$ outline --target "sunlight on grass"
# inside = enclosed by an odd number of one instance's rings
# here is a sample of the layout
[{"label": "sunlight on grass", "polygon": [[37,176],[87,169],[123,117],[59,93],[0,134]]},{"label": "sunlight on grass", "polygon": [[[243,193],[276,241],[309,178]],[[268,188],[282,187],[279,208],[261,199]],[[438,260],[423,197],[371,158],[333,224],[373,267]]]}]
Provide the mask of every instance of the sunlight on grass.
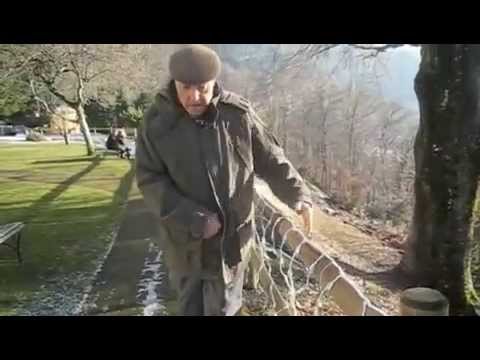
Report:
[{"label": "sunlight on grass", "polygon": [[[74,273],[86,273],[93,272],[97,265],[97,260],[105,251],[111,239],[112,230],[120,215],[133,179],[132,163],[116,159],[101,159],[84,156],[84,147],[80,145],[45,144],[0,146],[0,162],[2,166],[0,173],[0,224],[21,221],[27,224],[22,237],[22,250],[25,262],[21,265],[16,264],[14,255],[8,249],[0,248],[0,315],[15,315],[19,303],[28,303],[34,294],[42,291],[46,281]],[[79,280],[78,287],[87,286]]]}]

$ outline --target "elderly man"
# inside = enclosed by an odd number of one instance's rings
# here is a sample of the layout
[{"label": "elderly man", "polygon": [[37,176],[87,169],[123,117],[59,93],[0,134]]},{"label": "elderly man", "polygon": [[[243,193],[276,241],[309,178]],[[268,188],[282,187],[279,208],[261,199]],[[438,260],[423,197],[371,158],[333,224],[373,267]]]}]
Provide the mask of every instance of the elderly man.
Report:
[{"label": "elderly man", "polygon": [[311,198],[303,180],[287,159],[274,137],[258,118],[247,100],[233,93],[223,90],[216,80],[221,71],[221,61],[214,51],[202,45],[184,46],[171,56],[169,69],[172,79],[163,91],[159,92],[153,105],[147,113],[137,139],[137,182],[146,203],[158,221],[158,240],[164,253],[171,283],[176,291],[180,315],[236,315],[241,308],[244,274],[248,261],[249,247],[254,239],[254,173],[265,179],[278,197],[305,218],[311,218]]}]

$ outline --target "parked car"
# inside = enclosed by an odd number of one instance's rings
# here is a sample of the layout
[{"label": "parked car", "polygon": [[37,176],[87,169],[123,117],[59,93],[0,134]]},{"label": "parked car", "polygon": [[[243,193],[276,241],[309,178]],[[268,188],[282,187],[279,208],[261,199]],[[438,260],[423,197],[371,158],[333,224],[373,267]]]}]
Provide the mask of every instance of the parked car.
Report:
[{"label": "parked car", "polygon": [[26,134],[27,132],[26,126],[22,125],[17,125],[19,126],[14,126],[14,128],[17,134]]},{"label": "parked car", "polygon": [[17,132],[14,126],[8,125],[0,125],[0,136],[16,136]]}]

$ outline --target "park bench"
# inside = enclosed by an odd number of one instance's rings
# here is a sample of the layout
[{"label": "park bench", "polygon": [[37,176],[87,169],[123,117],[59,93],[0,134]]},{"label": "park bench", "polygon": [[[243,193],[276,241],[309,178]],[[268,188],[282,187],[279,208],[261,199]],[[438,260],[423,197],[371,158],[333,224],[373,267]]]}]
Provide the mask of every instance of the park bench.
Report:
[{"label": "park bench", "polygon": [[[4,225],[0,225],[0,245],[7,247],[11,249],[16,252],[18,262],[22,264],[22,259],[20,249],[20,242],[22,229],[24,228],[25,224],[21,223],[11,223]],[[11,244],[12,240],[14,243],[14,245]]]},{"label": "park bench", "polygon": [[119,151],[116,150],[102,149],[101,153],[103,157],[105,157],[109,155],[114,156],[119,156]]},{"label": "park bench", "polygon": [[[109,155],[117,157],[120,157],[121,155],[120,151],[116,150],[114,150],[104,149],[103,151],[102,149],[101,156],[104,158],[108,156]],[[129,157],[126,158],[131,159],[133,157],[131,153],[130,153]]]}]

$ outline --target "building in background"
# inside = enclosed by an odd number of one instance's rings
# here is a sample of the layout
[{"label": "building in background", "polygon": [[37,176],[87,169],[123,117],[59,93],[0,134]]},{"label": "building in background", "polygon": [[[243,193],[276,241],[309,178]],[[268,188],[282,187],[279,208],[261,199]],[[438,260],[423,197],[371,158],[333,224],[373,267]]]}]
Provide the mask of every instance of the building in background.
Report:
[{"label": "building in background", "polygon": [[69,134],[80,134],[81,132],[77,114],[76,114],[75,110],[67,106],[63,105],[56,108],[53,114],[50,116],[49,121],[47,133],[50,134],[62,134],[65,132]]}]

